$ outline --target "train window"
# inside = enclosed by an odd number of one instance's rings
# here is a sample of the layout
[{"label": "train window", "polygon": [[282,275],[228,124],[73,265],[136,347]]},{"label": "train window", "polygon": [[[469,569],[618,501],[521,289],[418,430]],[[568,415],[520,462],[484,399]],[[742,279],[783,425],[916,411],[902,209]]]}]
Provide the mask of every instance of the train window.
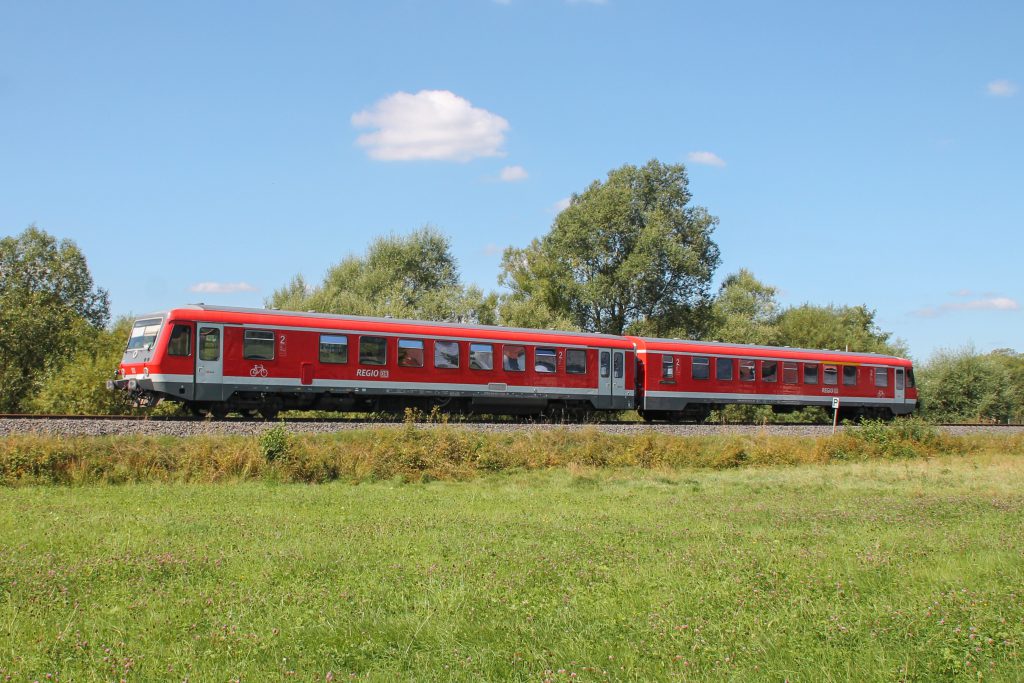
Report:
[{"label": "train window", "polygon": [[249,360],[274,360],[275,342],[275,333],[272,331],[258,330],[245,330],[243,341],[243,358]]},{"label": "train window", "polygon": [[423,367],[424,363],[424,344],[423,340],[406,339],[398,339],[398,365],[401,367]]},{"label": "train window", "polygon": [[172,330],[170,339],[168,343],[167,351],[168,355],[175,356],[189,356],[191,353],[191,326],[186,324],[176,324]]},{"label": "train window", "polygon": [[137,350],[147,350],[151,349],[156,339],[162,321],[158,318],[154,319],[144,319],[136,321],[131,332],[127,348],[128,351]]},{"label": "train window", "polygon": [[359,363],[365,365],[386,365],[386,338],[374,336],[364,336],[359,338]]},{"label": "train window", "polygon": [[691,375],[692,379],[696,379],[705,380],[710,378],[710,360],[706,357],[693,357],[692,360]]},{"label": "train window", "polygon": [[662,378],[666,380],[675,380],[674,371],[675,366],[674,361],[674,356],[667,354],[662,354]]},{"label": "train window", "polygon": [[719,358],[716,361],[716,379],[720,381],[729,381],[733,380],[734,372],[734,363],[733,359]]},{"label": "train window", "polygon": [[319,360],[321,363],[334,364],[343,364],[348,362],[348,338],[344,335],[339,335],[321,334],[319,338]]},{"label": "train window", "polygon": [[586,374],[586,350],[582,349],[568,349],[566,353],[566,372],[572,374]]},{"label": "train window", "polygon": [[436,368],[458,368],[460,364],[459,342],[437,341],[434,344],[434,364]]},{"label": "train window", "polygon": [[874,385],[877,387],[888,387],[888,372],[886,368],[875,368],[874,377]]},{"label": "train window", "polygon": [[502,361],[503,369],[507,371],[524,371],[526,368],[526,350],[524,346],[518,345],[503,345],[503,357]]},{"label": "train window", "polygon": [[905,384],[904,379],[905,373],[902,368],[897,368],[895,371],[895,388],[900,391],[904,390]]},{"label": "train window", "polygon": [[493,370],[493,344],[472,343],[470,346],[470,368],[476,370]]},{"label": "train window", "polygon": [[907,381],[907,388],[915,388],[914,372],[912,368],[908,368],[906,373]]},{"label": "train window", "polygon": [[610,354],[607,350],[600,353],[600,376],[607,379],[610,375]]},{"label": "train window", "polygon": [[535,351],[535,371],[542,373],[553,373],[557,371],[557,357],[556,350],[552,348],[537,348]]},{"label": "train window", "polygon": [[624,374],[624,353],[620,352],[615,352],[613,359],[613,377],[617,379],[623,378]]},{"label": "train window", "polygon": [[777,382],[778,376],[778,362],[774,361],[763,361],[761,365],[762,375],[762,382]]},{"label": "train window", "polygon": [[857,367],[848,365],[843,367],[843,384],[846,386],[856,386],[857,382]]},{"label": "train window", "polygon": [[198,356],[200,361],[216,361],[219,359],[220,347],[220,328],[201,327],[199,331],[199,335]]},{"label": "train window", "polygon": [[826,385],[838,385],[838,370],[837,366],[827,365],[823,369],[823,383]]},{"label": "train window", "polygon": [[819,383],[819,366],[816,364],[808,364],[804,363],[804,383],[813,385]]},{"label": "train window", "polygon": [[753,382],[755,379],[755,361],[743,359],[739,363],[739,380],[746,382]]},{"label": "train window", "polygon": [[794,384],[798,383],[798,365],[794,362],[783,362],[783,382],[786,384]]}]

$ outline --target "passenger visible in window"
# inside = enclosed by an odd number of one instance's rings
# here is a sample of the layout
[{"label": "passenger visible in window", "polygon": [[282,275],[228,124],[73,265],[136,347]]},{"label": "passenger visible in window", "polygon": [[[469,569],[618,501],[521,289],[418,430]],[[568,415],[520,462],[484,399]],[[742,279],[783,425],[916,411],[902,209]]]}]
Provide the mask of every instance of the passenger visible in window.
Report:
[{"label": "passenger visible in window", "polygon": [[526,368],[526,350],[524,346],[514,345],[504,345],[503,350],[503,369],[507,371],[524,371]]},{"label": "passenger visible in window", "polygon": [[542,373],[553,373],[557,371],[556,350],[548,348],[537,348],[535,351],[535,371]]}]

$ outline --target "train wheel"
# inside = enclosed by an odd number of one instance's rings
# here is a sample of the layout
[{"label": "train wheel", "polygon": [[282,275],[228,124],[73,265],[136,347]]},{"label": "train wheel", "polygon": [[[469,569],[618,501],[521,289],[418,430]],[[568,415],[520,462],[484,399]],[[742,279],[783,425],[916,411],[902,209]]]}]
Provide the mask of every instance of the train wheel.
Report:
[{"label": "train wheel", "polygon": [[209,414],[213,419],[218,420],[222,420],[226,417],[229,412],[226,405],[220,404],[213,404],[209,410]]},{"label": "train wheel", "polygon": [[259,414],[266,420],[272,420],[276,418],[280,410],[277,405],[269,404],[264,404],[258,409]]}]

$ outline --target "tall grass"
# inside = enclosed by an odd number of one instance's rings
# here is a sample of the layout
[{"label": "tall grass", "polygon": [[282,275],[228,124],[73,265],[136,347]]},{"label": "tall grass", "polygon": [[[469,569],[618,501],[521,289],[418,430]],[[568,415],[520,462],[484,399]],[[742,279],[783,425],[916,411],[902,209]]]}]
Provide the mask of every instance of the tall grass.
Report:
[{"label": "tall grass", "polygon": [[0,441],[0,485],[35,483],[69,484],[147,482],[212,482],[258,480],[288,482],[367,481],[397,478],[408,481],[465,480],[487,472],[509,472],[568,467],[672,469],[689,468],[719,469],[771,465],[789,465],[882,459],[928,458],[938,454],[965,455],[981,451],[1024,454],[1024,435],[948,436],[923,423],[911,420],[892,424],[874,423],[830,437],[791,437],[762,434],[726,436],[675,436],[652,432],[635,435],[614,435],[595,430],[531,430],[498,433],[475,431],[446,425],[422,426],[412,424],[318,435],[291,433],[279,425],[257,437],[220,436],[168,437],[87,437],[65,438],[29,435],[8,436]]}]

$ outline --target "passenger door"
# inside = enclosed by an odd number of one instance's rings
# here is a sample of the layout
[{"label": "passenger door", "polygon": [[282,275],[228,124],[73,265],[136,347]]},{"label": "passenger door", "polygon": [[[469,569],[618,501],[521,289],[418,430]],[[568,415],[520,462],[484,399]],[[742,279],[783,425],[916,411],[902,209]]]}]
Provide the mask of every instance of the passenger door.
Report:
[{"label": "passenger door", "polygon": [[223,372],[223,325],[199,323],[198,327],[195,378],[196,389],[195,394],[196,400],[222,400]]},{"label": "passenger door", "polygon": [[611,361],[611,350],[602,349],[598,351],[599,363],[598,362],[599,381],[599,396],[602,397],[602,403],[609,401],[612,394]]},{"label": "passenger door", "polygon": [[902,403],[904,401],[905,389],[905,368],[895,368],[894,394],[895,398],[898,403]]}]

